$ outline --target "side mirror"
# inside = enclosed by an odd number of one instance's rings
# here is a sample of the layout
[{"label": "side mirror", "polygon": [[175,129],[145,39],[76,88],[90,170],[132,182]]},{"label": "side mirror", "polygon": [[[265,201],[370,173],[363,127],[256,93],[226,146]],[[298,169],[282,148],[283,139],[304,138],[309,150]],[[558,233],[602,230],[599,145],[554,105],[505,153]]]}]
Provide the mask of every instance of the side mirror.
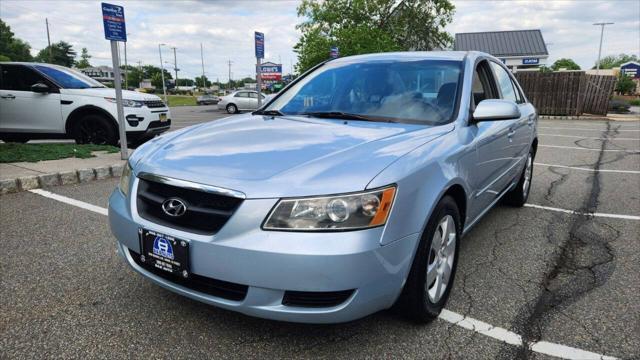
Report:
[{"label": "side mirror", "polygon": [[48,93],[49,91],[49,86],[45,85],[47,84],[41,83],[40,82],[34,84],[30,87],[32,92],[39,93]]},{"label": "side mirror", "polygon": [[473,118],[474,122],[489,121],[506,120],[519,118],[521,114],[516,103],[510,100],[498,99],[487,99],[480,102],[473,113]]}]

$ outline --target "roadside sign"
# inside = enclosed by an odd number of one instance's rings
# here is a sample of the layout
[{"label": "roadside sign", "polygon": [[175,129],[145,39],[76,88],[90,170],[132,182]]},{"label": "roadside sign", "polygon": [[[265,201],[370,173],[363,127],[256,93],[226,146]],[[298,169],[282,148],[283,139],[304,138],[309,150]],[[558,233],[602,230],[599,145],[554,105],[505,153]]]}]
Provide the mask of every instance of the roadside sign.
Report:
[{"label": "roadside sign", "polygon": [[105,3],[101,3],[105,37],[107,40],[127,42],[124,12],[124,8],[121,6]]},{"label": "roadside sign", "polygon": [[330,56],[333,60],[334,59],[339,57],[339,48],[336,46],[334,46],[330,48]]},{"label": "roadside sign", "polygon": [[255,52],[256,58],[261,59],[265,58],[264,57],[264,34],[260,32],[255,32]]},{"label": "roadside sign", "polygon": [[539,59],[537,58],[523,58],[522,60],[522,64],[526,64],[524,65],[531,64],[539,64]]}]

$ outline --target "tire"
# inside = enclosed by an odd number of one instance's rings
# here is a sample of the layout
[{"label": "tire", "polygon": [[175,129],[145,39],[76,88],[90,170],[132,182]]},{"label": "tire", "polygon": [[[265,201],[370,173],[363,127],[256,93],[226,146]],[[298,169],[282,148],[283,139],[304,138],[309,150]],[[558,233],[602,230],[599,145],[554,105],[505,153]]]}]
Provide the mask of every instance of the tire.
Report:
[{"label": "tire", "polygon": [[[444,196],[435,208],[422,235],[406,284],[396,306],[411,320],[421,323],[430,322],[438,316],[446,303],[454,281],[457,263],[461,230],[460,212],[456,203],[451,196]],[[443,238],[442,233],[447,234],[448,241],[444,243],[437,240]]]},{"label": "tire", "polygon": [[20,135],[14,134],[10,135],[6,134],[8,135],[0,135],[0,140],[1,140],[7,143],[24,143],[29,142],[30,138],[24,135]]},{"label": "tire", "polygon": [[101,115],[95,114],[91,114],[84,117],[73,126],[73,136],[77,144],[118,145],[118,137],[117,130],[110,120]]},{"label": "tire", "polygon": [[238,109],[236,105],[234,104],[228,104],[226,107],[227,112],[230,114],[234,114],[238,112]]},{"label": "tire", "polygon": [[515,207],[522,207],[526,202],[529,196],[533,173],[533,163],[534,155],[531,149],[526,160],[525,167],[522,172],[516,187],[507,193],[504,198],[504,202],[509,205]]}]

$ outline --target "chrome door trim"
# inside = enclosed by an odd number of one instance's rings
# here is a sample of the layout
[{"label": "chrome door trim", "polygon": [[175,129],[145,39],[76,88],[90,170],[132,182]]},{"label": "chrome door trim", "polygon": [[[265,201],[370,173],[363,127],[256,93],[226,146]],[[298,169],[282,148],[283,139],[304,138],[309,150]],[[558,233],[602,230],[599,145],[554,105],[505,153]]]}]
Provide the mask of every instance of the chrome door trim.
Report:
[{"label": "chrome door trim", "polygon": [[246,199],[246,195],[242,192],[238,191],[215,186],[198,183],[169,177],[145,172],[142,172],[136,175],[136,176],[142,179],[183,188],[202,191],[215,194],[243,199]]}]

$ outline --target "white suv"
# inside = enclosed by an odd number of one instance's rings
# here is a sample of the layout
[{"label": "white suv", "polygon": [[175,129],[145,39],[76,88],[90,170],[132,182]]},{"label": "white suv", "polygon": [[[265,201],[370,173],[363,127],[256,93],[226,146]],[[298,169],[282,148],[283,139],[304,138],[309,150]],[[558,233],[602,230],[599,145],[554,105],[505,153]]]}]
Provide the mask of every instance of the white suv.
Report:
[{"label": "white suv", "polygon": [[[7,142],[25,142],[31,139],[72,138],[78,143],[117,144],[119,137],[115,99],[115,90],[107,87],[77,71],[57,65],[37,63],[0,62],[0,140]],[[171,122],[169,108],[155,95],[123,90],[124,115],[128,142],[138,143],[152,137],[169,129]]]}]

